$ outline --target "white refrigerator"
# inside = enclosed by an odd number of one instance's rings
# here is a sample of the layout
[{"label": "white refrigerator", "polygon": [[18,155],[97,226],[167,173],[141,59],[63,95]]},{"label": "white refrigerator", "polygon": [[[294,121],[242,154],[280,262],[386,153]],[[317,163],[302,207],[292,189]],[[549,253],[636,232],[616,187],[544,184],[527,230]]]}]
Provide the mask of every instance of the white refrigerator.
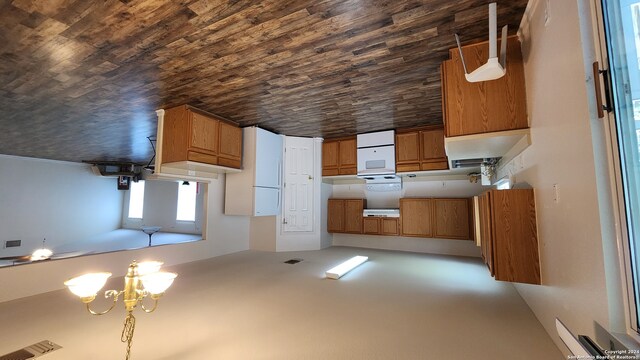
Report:
[{"label": "white refrigerator", "polygon": [[282,173],[283,138],[281,136],[256,127],[256,153],[255,170],[254,193],[254,216],[264,216],[277,215],[280,210],[280,196]]},{"label": "white refrigerator", "polygon": [[260,128],[254,127],[243,128],[243,167],[240,173],[226,174],[225,199],[225,214],[230,215],[265,216],[272,216],[280,214],[281,200],[283,145],[283,137]]}]

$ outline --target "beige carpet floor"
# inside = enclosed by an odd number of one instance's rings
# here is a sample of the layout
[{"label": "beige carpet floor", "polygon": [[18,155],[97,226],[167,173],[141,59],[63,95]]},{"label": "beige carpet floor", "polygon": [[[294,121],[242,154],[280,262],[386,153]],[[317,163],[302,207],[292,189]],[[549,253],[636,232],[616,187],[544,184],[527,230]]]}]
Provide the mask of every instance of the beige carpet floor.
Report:
[{"label": "beige carpet floor", "polygon": [[[283,253],[243,252],[173,267],[180,276],[161,300],[157,311],[151,314],[137,313],[137,324],[132,350],[132,360],[153,359],[469,359],[479,360],[520,359],[564,359],[562,355],[511,284],[494,281],[480,259],[338,247],[318,251]],[[81,303],[67,291],[63,290],[0,304],[0,355],[48,338],[64,347],[41,358],[45,360],[64,359],[124,359],[125,347],[119,340],[125,310],[120,306],[110,314],[98,317],[86,314]],[[356,254],[370,256],[369,261],[339,280],[324,279],[325,270]],[[302,262],[292,265],[282,263],[290,258],[303,258]],[[119,287],[121,279],[115,279],[107,285]]]}]

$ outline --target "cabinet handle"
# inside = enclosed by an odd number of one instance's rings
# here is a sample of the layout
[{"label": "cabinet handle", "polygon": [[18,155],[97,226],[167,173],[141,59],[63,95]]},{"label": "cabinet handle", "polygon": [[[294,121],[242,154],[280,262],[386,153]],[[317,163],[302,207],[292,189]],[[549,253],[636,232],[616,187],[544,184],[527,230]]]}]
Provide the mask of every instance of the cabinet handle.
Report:
[{"label": "cabinet handle", "polygon": [[[593,69],[594,83],[596,94],[597,109],[598,113],[598,118],[604,118],[604,111],[611,112],[612,110],[610,93],[609,80],[608,78],[609,74],[608,70],[600,70],[598,61],[593,63]],[[604,82],[604,89],[605,93],[604,96],[605,104],[603,104],[603,97],[601,92],[600,75],[602,75]]]}]

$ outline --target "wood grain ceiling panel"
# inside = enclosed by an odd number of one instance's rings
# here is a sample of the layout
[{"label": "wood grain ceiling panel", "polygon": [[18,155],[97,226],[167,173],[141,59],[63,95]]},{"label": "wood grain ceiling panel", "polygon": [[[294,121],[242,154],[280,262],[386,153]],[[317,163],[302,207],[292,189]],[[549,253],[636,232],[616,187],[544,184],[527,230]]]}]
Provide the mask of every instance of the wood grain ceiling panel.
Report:
[{"label": "wood grain ceiling panel", "polygon": [[[147,161],[153,153],[146,137],[155,135],[156,121],[154,110],[187,103],[237,122],[242,126],[257,125],[286,135],[338,137],[364,132],[442,123],[439,66],[455,43],[453,32],[459,32],[464,42],[484,41],[487,36],[487,0],[326,0],[254,1],[190,0],[99,0],[0,0],[0,109],[0,153],[74,161],[89,159]],[[518,28],[527,0],[498,1],[498,25],[509,24],[512,33]]]}]

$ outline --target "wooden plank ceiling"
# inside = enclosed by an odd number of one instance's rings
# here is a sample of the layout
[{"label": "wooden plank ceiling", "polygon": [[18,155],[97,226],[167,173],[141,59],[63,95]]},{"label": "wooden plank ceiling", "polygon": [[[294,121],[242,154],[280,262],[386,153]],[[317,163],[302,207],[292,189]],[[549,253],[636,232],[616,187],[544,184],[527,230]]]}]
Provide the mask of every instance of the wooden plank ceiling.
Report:
[{"label": "wooden plank ceiling", "polygon": [[[155,109],[187,103],[238,122],[241,126],[256,125],[287,135],[337,137],[372,131],[442,123],[439,66],[455,43],[453,32],[459,32],[464,43],[487,40],[487,0],[265,0],[261,1],[213,0],[12,0],[0,1],[0,153],[72,161],[88,159],[148,161],[153,152],[146,138],[156,134]],[[508,23],[512,34],[518,26],[528,0],[498,1],[498,26]]]}]

